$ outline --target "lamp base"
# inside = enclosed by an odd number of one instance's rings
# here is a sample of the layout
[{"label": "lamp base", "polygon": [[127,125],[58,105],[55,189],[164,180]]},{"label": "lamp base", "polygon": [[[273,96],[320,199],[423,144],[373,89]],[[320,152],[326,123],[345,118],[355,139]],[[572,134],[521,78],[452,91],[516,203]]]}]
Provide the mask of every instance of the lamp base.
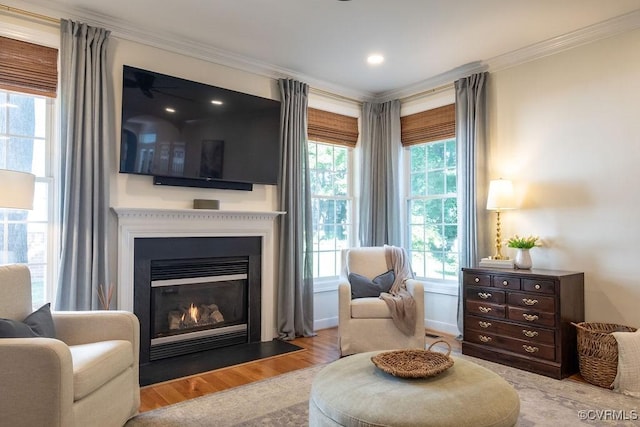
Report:
[{"label": "lamp base", "polygon": [[482,258],[480,262],[479,261],[479,266],[484,267],[505,268],[510,269],[514,269],[514,261],[511,259],[495,259],[490,257],[488,258]]}]

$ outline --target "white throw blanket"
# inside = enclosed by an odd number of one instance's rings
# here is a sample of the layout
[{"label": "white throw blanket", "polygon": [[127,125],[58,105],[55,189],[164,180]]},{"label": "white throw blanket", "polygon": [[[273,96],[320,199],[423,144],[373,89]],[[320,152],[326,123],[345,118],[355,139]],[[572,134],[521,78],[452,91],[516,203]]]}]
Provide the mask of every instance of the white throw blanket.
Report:
[{"label": "white throw blanket", "polygon": [[613,384],[614,390],[634,397],[640,398],[640,329],[635,332],[611,332],[617,341],[618,349],[618,361],[617,374]]},{"label": "white throw blanket", "polygon": [[388,268],[393,270],[395,275],[395,280],[388,293],[381,293],[380,298],[384,300],[388,307],[395,325],[401,332],[408,336],[414,335],[416,323],[416,309],[414,297],[406,290],[405,280],[414,277],[408,258],[403,248],[385,245],[385,255]]}]

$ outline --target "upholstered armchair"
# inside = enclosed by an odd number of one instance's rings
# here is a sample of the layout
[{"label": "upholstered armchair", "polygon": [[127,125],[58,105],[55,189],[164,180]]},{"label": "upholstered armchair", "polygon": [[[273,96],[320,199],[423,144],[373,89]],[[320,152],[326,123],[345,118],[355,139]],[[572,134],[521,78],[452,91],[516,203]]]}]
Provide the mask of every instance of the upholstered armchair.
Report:
[{"label": "upholstered armchair", "polygon": [[10,426],[121,426],[137,412],[140,400],[138,372],[139,348],[139,322],[132,313],[122,311],[56,312],[49,314],[48,306],[32,314],[31,281],[28,268],[23,265],[9,265],[0,267],[0,325],[5,337],[15,331],[29,333],[30,328],[38,335],[55,333],[55,337],[0,338],[0,424]]},{"label": "upholstered armchair", "polygon": [[[391,313],[385,301],[376,296],[360,297],[352,299],[352,293],[359,293],[353,290],[345,272],[339,283],[339,323],[338,327],[341,356],[357,353],[378,350],[388,350],[406,348],[425,349],[424,304],[424,287],[422,283],[416,280],[410,279],[405,282],[407,290],[414,297],[416,310],[415,323],[415,329],[413,335],[406,335],[397,328],[392,318]],[[390,269],[387,263],[384,247],[364,247],[344,250],[342,253],[343,271],[357,274],[373,281],[378,278],[383,278]]]}]

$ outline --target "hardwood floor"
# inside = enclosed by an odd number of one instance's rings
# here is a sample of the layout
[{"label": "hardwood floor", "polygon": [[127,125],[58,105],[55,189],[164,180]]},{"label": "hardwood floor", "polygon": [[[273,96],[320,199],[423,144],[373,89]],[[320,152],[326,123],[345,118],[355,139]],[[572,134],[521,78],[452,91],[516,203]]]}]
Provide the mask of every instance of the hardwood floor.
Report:
[{"label": "hardwood floor", "polygon": [[[140,412],[146,411],[234,387],[283,374],[292,371],[335,361],[340,357],[338,342],[337,328],[316,331],[318,336],[307,338],[299,338],[290,342],[303,348],[294,352],[216,370],[144,387],[141,390],[141,399]],[[451,345],[452,349],[460,351],[460,343],[450,336],[434,337],[428,332],[426,338],[427,346],[439,339],[443,339]],[[446,350],[446,344],[437,344],[434,349]]]}]

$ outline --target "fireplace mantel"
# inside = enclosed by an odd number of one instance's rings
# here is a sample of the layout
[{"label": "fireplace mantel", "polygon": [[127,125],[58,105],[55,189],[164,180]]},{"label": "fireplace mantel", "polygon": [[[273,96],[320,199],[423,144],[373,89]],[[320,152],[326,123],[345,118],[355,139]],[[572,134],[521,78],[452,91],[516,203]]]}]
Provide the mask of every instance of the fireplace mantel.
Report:
[{"label": "fireplace mantel", "polygon": [[229,211],[221,210],[130,208],[112,207],[118,219],[118,257],[117,308],[133,312],[134,254],[134,242],[136,238],[189,237],[214,237],[257,236],[262,238],[262,284],[261,337],[262,341],[269,341],[275,337],[275,250],[274,219],[285,212],[271,211]]}]

